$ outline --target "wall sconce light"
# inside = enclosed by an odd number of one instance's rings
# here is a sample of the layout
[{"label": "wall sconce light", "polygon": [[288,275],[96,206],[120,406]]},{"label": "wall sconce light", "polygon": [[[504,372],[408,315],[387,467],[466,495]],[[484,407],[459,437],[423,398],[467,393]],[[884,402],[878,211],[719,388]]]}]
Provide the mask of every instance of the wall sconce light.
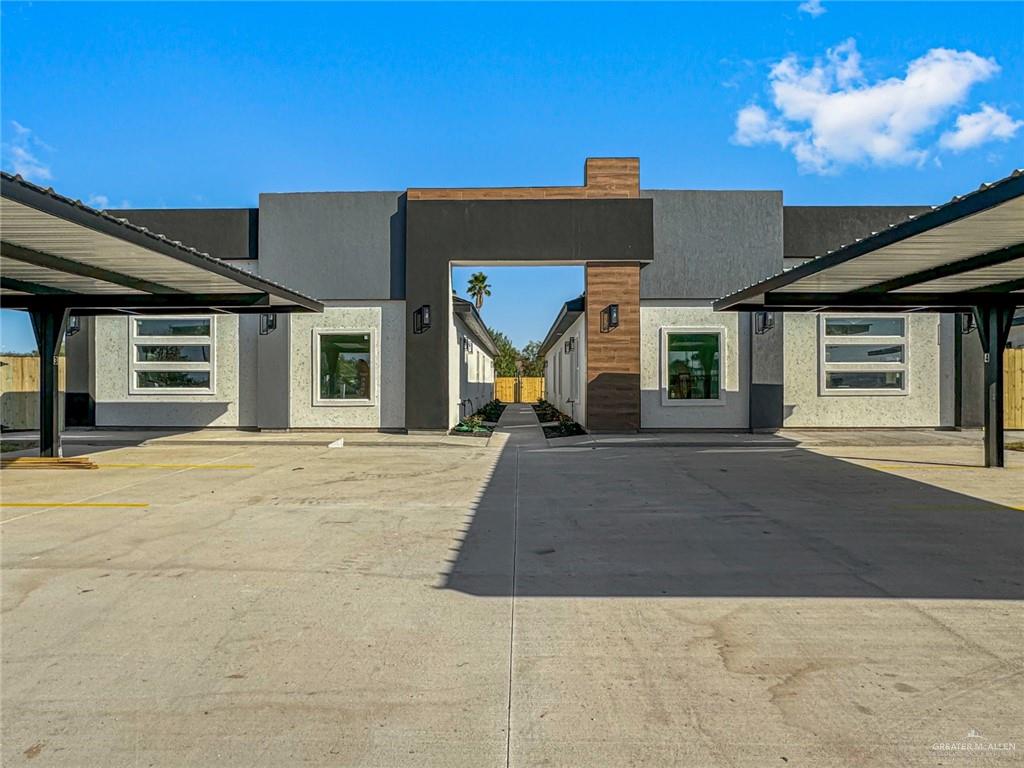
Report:
[{"label": "wall sconce light", "polygon": [[260,316],[259,335],[264,336],[268,335],[277,328],[277,315],[272,313],[261,313]]},{"label": "wall sconce light", "polygon": [[765,311],[759,311],[754,313],[754,331],[755,335],[763,335],[775,327],[775,318],[773,312]]},{"label": "wall sconce light", "polygon": [[466,353],[471,353],[473,350],[473,345],[472,341],[468,337],[464,337],[463,342],[463,347]]},{"label": "wall sconce light", "polygon": [[81,329],[81,324],[80,317],[76,315],[70,315],[68,318],[66,328],[66,336],[71,337],[78,333]]},{"label": "wall sconce light", "polygon": [[962,335],[969,335],[976,329],[974,313],[962,313],[961,316],[960,330]]},{"label": "wall sconce light", "polygon": [[576,347],[576,337],[571,337],[565,341],[564,346],[564,352],[567,354],[571,353]]},{"label": "wall sconce light", "polygon": [[418,334],[424,333],[431,328],[431,309],[430,305],[423,305],[413,312],[413,333]]},{"label": "wall sconce light", "polygon": [[601,332],[605,333],[611,331],[619,326],[619,304],[609,304],[601,313]]}]

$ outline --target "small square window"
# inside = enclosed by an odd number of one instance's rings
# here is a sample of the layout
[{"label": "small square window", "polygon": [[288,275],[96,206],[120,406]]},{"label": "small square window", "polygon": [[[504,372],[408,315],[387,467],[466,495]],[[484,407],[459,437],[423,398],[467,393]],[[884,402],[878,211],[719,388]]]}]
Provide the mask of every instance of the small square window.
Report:
[{"label": "small square window", "polygon": [[372,336],[370,332],[326,331],[316,331],[315,335],[316,375],[315,403],[320,404],[366,404],[373,400],[372,346]]},{"label": "small square window", "polygon": [[663,405],[720,405],[724,403],[724,349],[725,329],[720,327],[697,327],[688,328],[663,328],[661,346],[661,388]]}]

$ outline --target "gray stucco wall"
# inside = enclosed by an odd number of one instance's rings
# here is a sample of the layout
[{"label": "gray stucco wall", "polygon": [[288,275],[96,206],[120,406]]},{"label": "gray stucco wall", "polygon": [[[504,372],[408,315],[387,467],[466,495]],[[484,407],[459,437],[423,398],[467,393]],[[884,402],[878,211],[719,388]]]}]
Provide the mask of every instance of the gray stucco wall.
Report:
[{"label": "gray stucco wall", "polygon": [[784,237],[783,241],[784,257],[788,259],[807,259],[817,257],[846,244],[904,220],[909,216],[931,209],[926,206],[787,206],[782,211]]},{"label": "gray stucco wall", "polygon": [[228,259],[257,259],[257,236],[259,225],[257,209],[242,208],[238,209],[138,209],[108,210],[110,214],[127,219],[133,223],[197,249],[217,258]]},{"label": "gray stucco wall", "polygon": [[791,313],[786,317],[785,334],[785,424],[787,428],[810,427],[943,427],[943,375],[940,351],[940,321],[938,315],[921,313],[905,315],[907,319],[908,390],[906,394],[822,394],[820,384],[820,315],[813,313]]},{"label": "gray stucco wall", "polygon": [[398,192],[326,192],[322,193],[276,193],[260,195],[259,251],[261,276],[284,283],[291,288],[322,300],[388,300],[405,298],[405,195]]},{"label": "gray stucco wall", "polygon": [[640,195],[653,200],[654,232],[654,261],[641,269],[641,299],[717,299],[780,271],[782,267],[782,193],[778,191],[701,191],[645,190]]},{"label": "gray stucco wall", "polygon": [[253,388],[247,384],[240,387],[240,381],[256,379],[257,371],[254,343],[239,341],[239,316],[214,315],[215,332],[214,345],[214,392],[210,394],[166,394],[155,390],[151,393],[134,394],[129,391],[130,376],[129,367],[130,356],[129,317],[105,316],[95,318],[95,375],[96,427],[237,427],[255,426],[255,403],[248,399],[254,396]]},{"label": "gray stucco wall", "polygon": [[[646,429],[747,429],[749,421],[749,325],[746,313],[728,312],[714,313],[709,306],[683,301],[643,301],[641,305],[641,428]],[[666,378],[662,358],[663,331],[670,328],[722,330],[723,346],[720,363],[723,369],[720,399],[712,401],[675,401],[668,406],[663,399]]]},{"label": "gray stucco wall", "polygon": [[[288,370],[290,378],[289,427],[297,428],[403,429],[405,425],[405,303],[396,301],[379,303],[347,303],[341,306],[328,306],[322,314],[294,314],[290,316]],[[346,331],[369,331],[371,335],[371,386],[374,400],[367,404],[339,403],[316,404],[314,400],[314,361],[318,351],[314,344],[315,329]]]},{"label": "gray stucco wall", "polygon": [[277,319],[277,328],[266,335],[258,337],[257,425],[260,429],[271,430],[285,429],[289,427],[290,417],[291,378],[289,368],[289,360],[291,345],[291,314],[278,314]]}]

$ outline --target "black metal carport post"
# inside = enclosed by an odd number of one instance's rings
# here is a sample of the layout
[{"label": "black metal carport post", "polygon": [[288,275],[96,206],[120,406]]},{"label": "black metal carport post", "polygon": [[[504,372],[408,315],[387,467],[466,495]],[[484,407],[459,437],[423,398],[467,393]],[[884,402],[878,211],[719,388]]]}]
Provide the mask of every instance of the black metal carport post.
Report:
[{"label": "black metal carport post", "polygon": [[34,307],[29,311],[40,358],[39,414],[40,457],[61,457],[59,390],[59,366],[58,357],[63,339],[69,308],[65,303],[47,302]]},{"label": "black metal carport post", "polygon": [[1009,334],[1015,310],[1015,306],[1004,306],[983,305],[974,307],[974,312],[984,355],[984,450],[986,467],[1005,467],[1004,450],[1004,404],[1003,353]]}]

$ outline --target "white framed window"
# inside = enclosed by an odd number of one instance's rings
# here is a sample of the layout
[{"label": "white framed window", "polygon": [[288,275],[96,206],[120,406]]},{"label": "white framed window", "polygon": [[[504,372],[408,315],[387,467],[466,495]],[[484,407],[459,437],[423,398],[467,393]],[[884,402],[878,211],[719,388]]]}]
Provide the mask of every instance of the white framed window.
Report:
[{"label": "white framed window", "polygon": [[327,329],[319,328],[313,330],[313,404],[317,406],[365,406],[374,404],[374,331],[367,329]]},{"label": "white framed window", "polygon": [[843,314],[839,315],[821,315],[819,321],[819,359],[820,393],[824,395],[906,395],[909,391],[908,371],[909,367],[908,318],[904,315]]},{"label": "white framed window", "polygon": [[212,394],[215,390],[214,371],[215,325],[213,316],[138,316],[129,318],[130,330],[129,393],[134,394],[153,395],[182,394],[195,395]]},{"label": "white framed window", "polygon": [[662,404],[668,406],[724,405],[725,359],[725,328],[718,326],[697,326],[693,327],[662,327],[661,332],[661,386]]}]

